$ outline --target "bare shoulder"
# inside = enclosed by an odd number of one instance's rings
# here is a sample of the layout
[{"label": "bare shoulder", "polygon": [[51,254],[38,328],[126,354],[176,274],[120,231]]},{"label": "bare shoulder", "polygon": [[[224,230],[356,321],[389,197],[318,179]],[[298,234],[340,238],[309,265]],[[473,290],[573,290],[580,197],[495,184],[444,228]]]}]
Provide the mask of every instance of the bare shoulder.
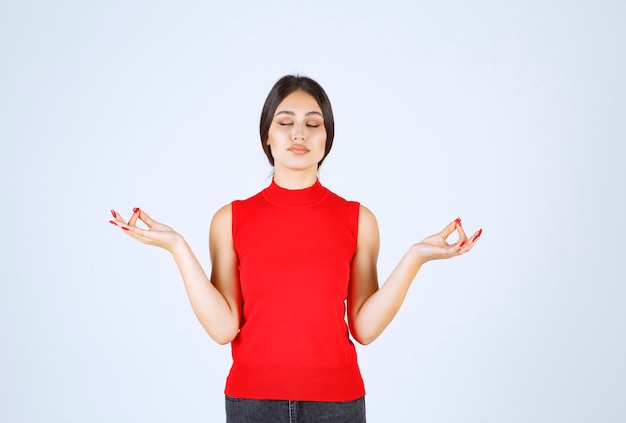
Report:
[{"label": "bare shoulder", "polygon": [[362,237],[369,237],[373,236],[377,238],[378,236],[378,225],[377,220],[374,214],[371,210],[364,206],[360,204],[359,217],[359,239],[362,239]]},{"label": "bare shoulder", "polygon": [[232,207],[230,203],[217,210],[212,219],[210,228],[209,237],[211,243],[216,242],[222,243],[229,240],[232,244]]},{"label": "bare shoulder", "polygon": [[372,222],[376,223],[376,218],[373,212],[365,206],[361,204],[360,205],[359,216],[359,220],[361,221],[368,222]]},{"label": "bare shoulder", "polygon": [[213,217],[213,222],[221,223],[224,221],[232,221],[232,204],[228,203],[216,211],[216,212]]}]

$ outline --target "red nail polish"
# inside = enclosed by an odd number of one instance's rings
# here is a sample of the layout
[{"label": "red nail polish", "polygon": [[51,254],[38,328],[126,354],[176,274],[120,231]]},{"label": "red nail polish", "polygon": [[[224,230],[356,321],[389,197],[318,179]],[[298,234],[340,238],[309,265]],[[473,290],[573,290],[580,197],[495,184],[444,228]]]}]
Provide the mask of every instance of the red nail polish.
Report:
[{"label": "red nail polish", "polygon": [[117,226],[118,226],[116,222],[111,220],[109,222],[114,225]]},{"label": "red nail polish", "polygon": [[113,210],[111,210],[111,214],[112,214],[114,218],[117,218],[117,215],[115,211]]},{"label": "red nail polish", "polygon": [[136,206],[133,210],[134,213],[138,213],[139,212],[139,208],[137,207]]},{"label": "red nail polish", "polygon": [[478,233],[473,237],[472,242],[474,242],[479,238],[482,233],[482,229],[483,228],[479,229]]},{"label": "red nail polish", "polygon": [[129,229],[125,227],[121,227],[122,230],[128,231]]},{"label": "red nail polish", "polygon": [[466,241],[463,241],[459,246],[459,248],[463,247],[466,243]]},{"label": "red nail polish", "polygon": [[457,225],[461,227],[462,227],[461,220],[462,219],[458,218],[455,220]]}]

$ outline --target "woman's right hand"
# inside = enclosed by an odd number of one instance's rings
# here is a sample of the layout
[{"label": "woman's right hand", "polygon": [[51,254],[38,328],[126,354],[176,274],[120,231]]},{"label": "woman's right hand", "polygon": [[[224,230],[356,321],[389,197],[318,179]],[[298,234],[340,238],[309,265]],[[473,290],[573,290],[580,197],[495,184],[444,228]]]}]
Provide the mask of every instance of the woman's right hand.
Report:
[{"label": "woman's right hand", "polygon": [[[129,221],[125,222],[120,215],[114,210],[110,210],[115,220],[111,220],[110,223],[120,228],[129,236],[143,243],[160,247],[172,252],[176,246],[178,242],[182,240],[182,236],[169,227],[152,219],[148,214],[136,207]],[[148,225],[148,229],[141,229],[136,226],[138,219]]]}]

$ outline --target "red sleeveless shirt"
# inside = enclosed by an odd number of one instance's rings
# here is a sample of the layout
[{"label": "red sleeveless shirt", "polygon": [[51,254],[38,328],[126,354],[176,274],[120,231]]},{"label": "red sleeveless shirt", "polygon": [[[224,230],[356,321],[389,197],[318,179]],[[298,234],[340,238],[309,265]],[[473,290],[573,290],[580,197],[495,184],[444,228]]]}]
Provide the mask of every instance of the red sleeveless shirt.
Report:
[{"label": "red sleeveless shirt", "polygon": [[311,401],[347,401],[357,399],[365,394],[354,345],[349,337],[345,316],[351,263],[357,243],[359,203],[344,200],[321,185],[318,180],[312,187],[300,190],[286,190],[272,182],[270,186],[248,200],[232,202],[233,234],[234,246],[237,253],[243,304],[243,315],[239,334],[232,342],[233,364],[227,379],[225,393],[233,397],[253,399],[273,399]]}]

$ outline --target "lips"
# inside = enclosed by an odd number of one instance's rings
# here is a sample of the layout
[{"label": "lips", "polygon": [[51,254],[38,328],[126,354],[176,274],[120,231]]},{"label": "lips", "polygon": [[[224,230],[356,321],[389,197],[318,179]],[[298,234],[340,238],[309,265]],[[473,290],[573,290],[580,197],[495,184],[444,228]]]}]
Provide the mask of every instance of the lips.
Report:
[{"label": "lips", "polygon": [[294,145],[290,147],[287,150],[297,154],[301,154],[308,153],[309,151],[309,149],[301,145]]}]

